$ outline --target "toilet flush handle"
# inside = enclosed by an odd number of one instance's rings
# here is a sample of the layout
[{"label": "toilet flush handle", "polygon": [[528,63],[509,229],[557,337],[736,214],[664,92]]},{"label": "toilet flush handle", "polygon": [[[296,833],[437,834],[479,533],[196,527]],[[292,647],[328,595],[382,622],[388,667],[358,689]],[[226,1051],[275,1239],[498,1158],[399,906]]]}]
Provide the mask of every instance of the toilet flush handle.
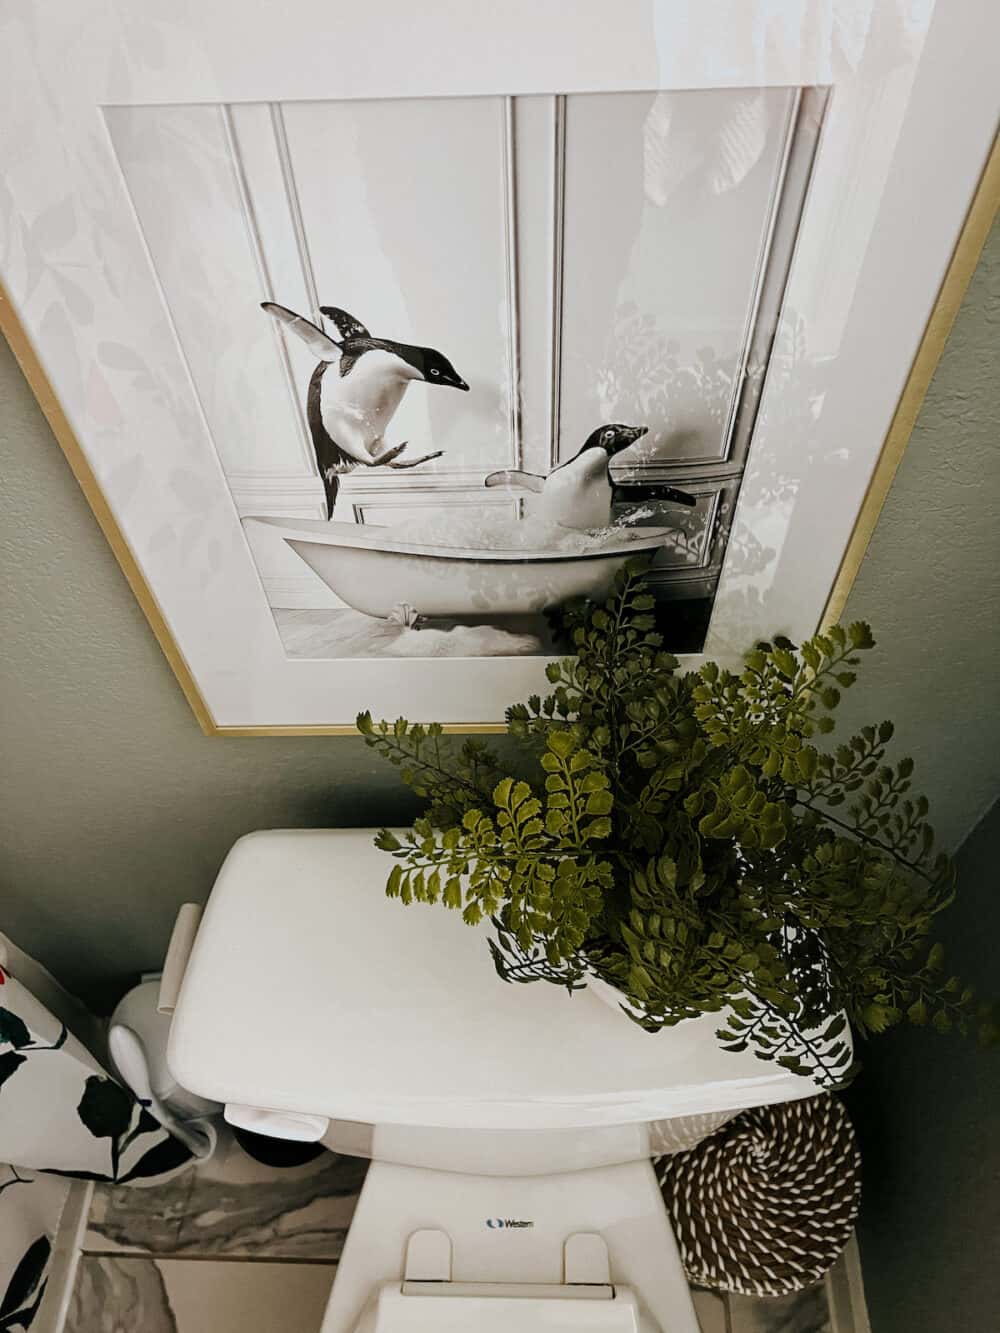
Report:
[{"label": "toilet flush handle", "polygon": [[229,1124],[244,1130],[277,1138],[299,1142],[317,1142],[325,1136],[329,1128],[329,1118],[319,1115],[278,1111],[227,1102],[224,1109],[224,1118]]}]

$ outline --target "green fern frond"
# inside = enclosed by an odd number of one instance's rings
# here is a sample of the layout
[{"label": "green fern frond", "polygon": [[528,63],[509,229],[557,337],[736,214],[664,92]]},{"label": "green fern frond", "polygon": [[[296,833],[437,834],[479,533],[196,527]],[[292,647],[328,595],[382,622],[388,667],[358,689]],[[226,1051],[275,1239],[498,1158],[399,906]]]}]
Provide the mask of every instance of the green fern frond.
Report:
[{"label": "green fern frond", "polygon": [[375,841],[393,860],[386,891],[403,902],[444,905],[473,925],[493,922],[489,946],[499,974],[512,981],[544,980],[574,989],[594,974],[623,992],[628,1015],[652,1033],[705,1013],[720,1014],[719,1041],[728,1051],[748,1051],[828,1087],[841,1086],[855,1071],[847,1023],[860,1035],[878,1034],[901,1022],[975,1034],[988,1045],[999,1037],[996,1013],[957,978],[945,975],[941,947],[931,939],[935,918],[954,898],[954,868],[935,850],[927,800],[912,790],[913,761],[888,759],[892,723],[872,725],[834,746],[827,741],[843,691],[854,688],[863,655],[875,646],[868,625],[833,626],[797,647],[782,637],[756,645],[737,674],[709,661],[696,673],[678,674],[676,659],[664,650],[645,578],[648,560],[628,563],[609,598],[564,609],[561,623],[575,654],[546,667],[551,690],[507,709],[508,732],[526,751],[524,771],[514,776],[485,742],[446,737],[441,726],[357,719],[362,736],[426,802],[426,814],[403,836],[383,830]]}]

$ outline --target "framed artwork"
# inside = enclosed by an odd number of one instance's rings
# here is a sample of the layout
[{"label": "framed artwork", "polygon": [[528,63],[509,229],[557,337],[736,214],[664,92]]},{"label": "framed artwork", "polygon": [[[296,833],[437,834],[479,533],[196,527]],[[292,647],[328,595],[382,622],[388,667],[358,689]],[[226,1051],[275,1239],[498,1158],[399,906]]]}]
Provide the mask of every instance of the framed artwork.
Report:
[{"label": "framed artwork", "polygon": [[85,0],[4,7],[0,307],[6,331],[203,727],[212,734],[351,731],[357,711],[445,722],[457,730],[497,729],[507,703],[545,688],[545,662],[562,651],[558,607],[578,595],[600,596],[629,556],[644,554],[665,642],[686,663],[737,659],[759,637],[803,638],[839,611],[996,202],[996,167],[987,167],[999,103],[987,56],[1000,39],[996,6],[912,0],[664,0],[381,3],[377,6],[297,0],[278,6]]}]

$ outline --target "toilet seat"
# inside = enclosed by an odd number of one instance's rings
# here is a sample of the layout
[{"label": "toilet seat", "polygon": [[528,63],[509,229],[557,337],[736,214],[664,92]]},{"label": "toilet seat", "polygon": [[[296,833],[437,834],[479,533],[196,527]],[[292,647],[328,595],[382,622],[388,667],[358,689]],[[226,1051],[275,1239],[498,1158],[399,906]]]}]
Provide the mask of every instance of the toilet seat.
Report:
[{"label": "toilet seat", "polygon": [[540,1176],[478,1176],[396,1164],[373,1159],[353,1215],[320,1333],[436,1333],[437,1329],[513,1333],[581,1328],[609,1333],[699,1333],[676,1243],[651,1163],[647,1160]]},{"label": "toilet seat", "polygon": [[574,1233],[564,1242],[563,1283],[457,1282],[452,1280],[452,1243],[449,1234],[437,1229],[419,1229],[408,1238],[403,1281],[382,1282],[362,1317],[356,1333],[464,1333],[473,1328],[479,1333],[511,1333],[512,1329],[543,1333],[642,1333],[640,1306],[632,1290],[611,1284],[608,1248],[602,1237],[594,1233]]},{"label": "toilet seat", "polygon": [[478,1333],[588,1333],[642,1333],[640,1309],[633,1293],[625,1288],[609,1288],[609,1295],[591,1296],[569,1286],[544,1288],[534,1295],[527,1286],[504,1288],[495,1285],[455,1284],[457,1288],[446,1293],[415,1293],[404,1289],[398,1282],[384,1284],[358,1326],[357,1333],[467,1333],[474,1329]]}]

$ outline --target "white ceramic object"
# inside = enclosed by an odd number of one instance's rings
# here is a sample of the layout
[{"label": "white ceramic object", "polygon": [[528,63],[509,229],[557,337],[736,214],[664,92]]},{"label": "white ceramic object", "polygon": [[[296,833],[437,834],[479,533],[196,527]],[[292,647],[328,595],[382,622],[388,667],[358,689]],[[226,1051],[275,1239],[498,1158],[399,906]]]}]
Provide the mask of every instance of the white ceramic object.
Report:
[{"label": "white ceramic object", "polygon": [[629,1001],[627,996],[616,987],[591,973],[587,978],[587,988],[604,1003],[614,1010],[623,1011],[636,1017],[641,1017],[641,1013]]},{"label": "white ceramic object", "polygon": [[214,1149],[216,1141],[215,1133],[206,1125],[193,1123],[188,1125],[179,1120],[153,1091],[145,1049],[137,1034],[132,1029],[120,1024],[112,1024],[108,1038],[109,1051],[115,1069],[140,1102],[162,1126],[188,1147],[197,1158],[203,1159],[209,1156]]},{"label": "white ceramic object", "polygon": [[432,1329],[439,1333],[467,1333],[470,1328],[480,1333],[511,1333],[511,1329],[542,1328],[548,1333],[641,1333],[641,1315],[632,1292],[617,1291],[601,1299],[588,1300],[581,1292],[570,1287],[549,1289],[545,1295],[534,1295],[530,1288],[516,1289],[509,1295],[482,1290],[480,1284],[468,1284],[458,1297],[433,1294],[401,1291],[398,1283],[387,1283],[379,1290],[377,1303],[367,1313],[358,1333],[418,1333]]},{"label": "white ceramic object", "polygon": [[[178,1083],[216,1101],[371,1123],[447,1128],[535,1130],[617,1126],[811,1095],[814,1085],[745,1054],[725,1053],[714,1036],[718,1016],[707,1015],[652,1037],[585,990],[571,994],[551,985],[510,986],[496,977],[486,948],[487,925],[471,930],[458,913],[389,901],[382,890],[393,859],[373,846],[371,830],[287,831],[252,834],[236,843],[222,867],[194,944],[171,1030],[167,1061]],[[336,1059],[318,1059],[336,1029]]]},{"label": "white ceramic object", "polygon": [[[108,1029],[108,1048],[115,1070],[137,1097],[147,1105],[156,1119],[190,1147],[197,1157],[204,1159],[214,1152],[217,1142],[217,1122],[224,1108],[220,1103],[199,1097],[180,1085],[168,1069],[166,1055],[171,1018],[158,1009],[160,982],[151,979],[140,983],[122,997],[111,1016]],[[182,919],[189,918],[189,904],[180,910]]]},{"label": "white ceramic object", "polygon": [[[280,1136],[320,1138],[330,1147],[370,1154],[373,1160],[340,1264],[322,1333],[352,1333],[384,1283],[402,1281],[401,1258],[412,1233],[431,1226],[447,1234],[454,1251],[451,1283],[563,1286],[566,1238],[580,1232],[600,1235],[608,1247],[611,1281],[635,1292],[641,1333],[698,1333],[674,1239],[649,1159],[656,1152],[689,1145],[744,1107],[812,1095],[814,1083],[718,1046],[714,1014],[654,1035],[641,1031],[588,990],[571,994],[550,985],[510,986],[496,976],[486,948],[488,926],[470,930],[457,913],[388,901],[383,889],[392,858],[372,846],[372,830],[262,832],[239,840],[223,865],[196,937],[172,1025],[167,1059],[178,1081],[227,1105],[228,1118]],[[368,1309],[366,1331],[437,1327],[433,1302],[420,1310],[393,1302],[391,1312]],[[522,1306],[518,1329],[548,1328],[562,1309],[543,1296]],[[480,1321],[478,1300],[514,1297],[449,1289],[441,1299],[468,1300],[466,1327],[494,1327],[497,1305]]]},{"label": "white ceramic object", "polygon": [[[522,1329],[562,1333],[655,1333],[655,1329],[634,1291],[612,1280],[609,1247],[601,1235],[592,1231],[576,1231],[552,1248],[560,1262],[557,1280],[469,1281],[456,1277],[457,1256],[448,1233],[438,1228],[420,1228],[409,1235],[402,1281],[386,1282],[376,1288],[364,1309],[357,1333],[415,1333],[419,1330],[506,1333]],[[330,1306],[323,1330],[335,1328],[335,1306]],[[485,1230],[501,1233],[505,1228],[496,1225]],[[683,1318],[673,1328],[686,1328]],[[538,1239],[530,1227],[535,1247]]]},{"label": "white ceramic object", "polygon": [[[182,1120],[221,1114],[222,1107],[220,1103],[199,1097],[179,1084],[170,1071],[167,1062],[167,1046],[170,1028],[170,1017],[159,1010],[158,1005],[161,983],[153,978],[142,982],[127,992],[118,1003],[109,1021],[109,1041],[116,1028],[123,1028],[133,1033],[141,1047],[152,1094]],[[119,1070],[133,1086],[124,1068],[119,1064]],[[184,905],[180,915],[185,916],[188,905]],[[117,1062],[117,1054],[113,1048],[112,1053]]]},{"label": "white ceramic object", "polygon": [[421,544],[394,538],[392,529],[336,522],[300,520],[292,525],[282,519],[246,519],[278,528],[288,544],[341,600],[356,610],[385,619],[404,606],[426,617],[512,616],[539,612],[575,597],[600,595],[611,587],[615,575],[629,558],[655,552],[663,543],[667,529],[632,530],[640,534],[586,554],[540,549],[490,550]]},{"label": "white ceramic object", "polygon": [[[634,1161],[610,1166],[531,1177],[501,1177],[407,1167],[375,1160],[371,1165],[350,1226],[321,1333],[368,1333],[363,1314],[386,1281],[406,1282],[402,1258],[413,1234],[431,1227],[444,1232],[452,1246],[450,1282],[427,1289],[453,1301],[466,1317],[464,1328],[498,1327],[478,1321],[483,1307],[464,1303],[464,1284],[491,1285],[490,1300],[523,1299],[526,1287],[550,1287],[534,1307],[526,1301],[515,1308],[520,1317],[509,1319],[510,1307],[492,1306],[508,1333],[550,1333],[549,1319],[566,1313],[549,1303],[568,1283],[565,1254],[567,1239],[582,1233],[600,1236],[607,1248],[610,1283],[633,1293],[644,1318],[638,1326],[642,1333],[699,1333],[675,1241],[650,1161]],[[425,1333],[437,1333],[434,1304],[413,1313],[427,1322],[411,1324]],[[613,1312],[605,1302],[605,1318]]]}]

